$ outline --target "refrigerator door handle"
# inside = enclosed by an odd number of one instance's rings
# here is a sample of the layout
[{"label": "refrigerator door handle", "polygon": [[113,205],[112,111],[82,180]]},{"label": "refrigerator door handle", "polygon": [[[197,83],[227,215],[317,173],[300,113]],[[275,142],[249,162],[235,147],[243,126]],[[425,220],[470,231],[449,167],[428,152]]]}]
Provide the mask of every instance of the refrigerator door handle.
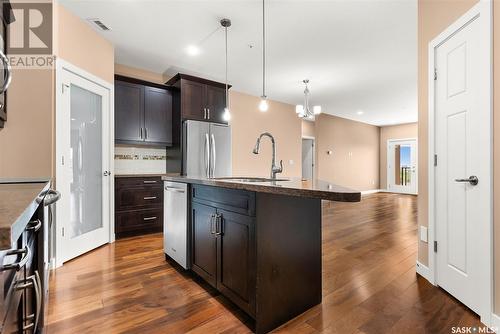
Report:
[{"label": "refrigerator door handle", "polygon": [[207,132],[205,135],[205,150],[204,154],[205,162],[205,173],[207,178],[211,177],[210,176],[210,149],[209,136]]},{"label": "refrigerator door handle", "polygon": [[215,177],[216,161],[216,147],[215,138],[214,134],[211,134],[211,140],[212,140],[211,144],[212,152],[211,150],[212,158],[211,177]]}]

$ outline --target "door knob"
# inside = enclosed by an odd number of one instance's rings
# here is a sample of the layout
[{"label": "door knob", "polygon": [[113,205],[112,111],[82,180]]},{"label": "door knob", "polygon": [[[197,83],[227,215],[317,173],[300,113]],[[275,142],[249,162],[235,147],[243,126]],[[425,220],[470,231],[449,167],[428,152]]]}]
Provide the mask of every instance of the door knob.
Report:
[{"label": "door knob", "polygon": [[477,185],[479,180],[478,180],[477,176],[470,176],[469,178],[465,179],[455,179],[455,182],[467,182],[474,186]]}]

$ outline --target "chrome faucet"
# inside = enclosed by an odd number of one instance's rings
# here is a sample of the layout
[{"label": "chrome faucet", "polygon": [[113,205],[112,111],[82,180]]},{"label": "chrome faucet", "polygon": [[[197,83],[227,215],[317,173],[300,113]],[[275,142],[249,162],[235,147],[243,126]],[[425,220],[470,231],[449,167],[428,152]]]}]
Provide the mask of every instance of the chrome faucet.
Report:
[{"label": "chrome faucet", "polygon": [[254,155],[255,154],[259,154],[260,144],[262,137],[266,137],[270,138],[272,145],[272,160],[271,173],[270,175],[271,179],[276,179],[276,174],[284,172],[283,171],[283,162],[284,161],[280,160],[280,166],[276,166],[276,146],[274,137],[270,133],[266,132],[263,132],[258,138],[255,146],[253,150]]}]

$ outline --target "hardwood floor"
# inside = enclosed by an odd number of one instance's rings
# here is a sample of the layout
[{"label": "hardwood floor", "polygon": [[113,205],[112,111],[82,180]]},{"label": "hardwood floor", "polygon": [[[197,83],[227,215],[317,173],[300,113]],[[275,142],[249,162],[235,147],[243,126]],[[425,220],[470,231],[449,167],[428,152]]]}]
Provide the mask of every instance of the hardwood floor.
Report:
[{"label": "hardwood floor", "polygon": [[[323,303],[311,309],[275,331],[282,333],[451,333],[451,326],[482,326],[477,316],[444,291],[431,285],[415,273],[417,244],[416,201],[414,196],[379,193],[365,197],[361,203],[340,203],[328,202],[323,204]],[[48,333],[250,333],[244,322],[249,320],[225,299],[188,274],[178,271],[164,259],[161,234],[125,239],[100,248],[68,263],[56,270],[51,279],[48,325]]]}]

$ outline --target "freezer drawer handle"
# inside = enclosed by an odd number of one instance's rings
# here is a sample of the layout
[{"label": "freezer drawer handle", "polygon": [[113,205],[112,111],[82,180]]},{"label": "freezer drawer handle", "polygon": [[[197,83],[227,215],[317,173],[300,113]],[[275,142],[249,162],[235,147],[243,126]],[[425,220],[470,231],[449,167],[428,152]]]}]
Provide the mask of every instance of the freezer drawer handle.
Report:
[{"label": "freezer drawer handle", "polygon": [[36,313],[28,316],[24,319],[25,321],[34,319],[34,322],[28,324],[23,327],[23,331],[32,330],[33,333],[35,333],[38,326],[39,316],[40,318],[41,309],[42,287],[40,277],[37,271],[35,269],[34,275],[32,275],[23,280],[16,281],[16,290],[24,290],[28,288],[33,288],[35,293],[36,305]]},{"label": "freezer drawer handle", "polygon": [[144,197],[144,200],[153,200],[158,198],[155,196],[151,196],[149,197]]},{"label": "freezer drawer handle", "polygon": [[148,221],[155,220],[158,218],[155,216],[153,217],[147,217],[143,218],[144,221]]},{"label": "freezer drawer handle", "polygon": [[158,182],[156,181],[152,181],[146,180],[142,182],[145,184],[153,184]]},{"label": "freezer drawer handle", "polygon": [[184,193],[185,191],[184,189],[173,187],[165,186],[165,190],[175,192]]}]

